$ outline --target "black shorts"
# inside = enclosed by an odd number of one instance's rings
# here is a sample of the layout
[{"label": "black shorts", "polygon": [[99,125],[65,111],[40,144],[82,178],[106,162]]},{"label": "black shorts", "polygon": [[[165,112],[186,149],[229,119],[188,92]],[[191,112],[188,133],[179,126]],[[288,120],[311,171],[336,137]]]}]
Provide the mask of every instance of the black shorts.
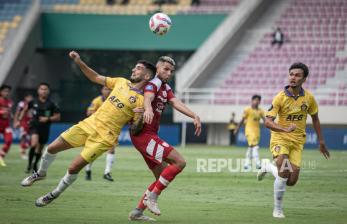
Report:
[{"label": "black shorts", "polygon": [[45,126],[41,127],[43,126],[31,126],[29,132],[30,130],[30,135],[34,134],[38,134],[39,138],[39,143],[42,145],[46,144],[48,141],[49,137],[49,133],[50,127]]}]

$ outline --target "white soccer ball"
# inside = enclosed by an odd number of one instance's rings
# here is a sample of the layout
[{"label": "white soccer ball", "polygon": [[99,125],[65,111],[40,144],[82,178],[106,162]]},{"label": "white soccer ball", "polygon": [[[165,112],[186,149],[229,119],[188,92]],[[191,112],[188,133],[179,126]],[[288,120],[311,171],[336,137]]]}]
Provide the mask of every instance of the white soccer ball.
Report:
[{"label": "white soccer ball", "polygon": [[154,34],[161,35],[162,35],[166,34],[169,30],[172,24],[171,20],[169,16],[163,13],[156,13],[150,18],[149,22],[149,26],[151,30]]}]

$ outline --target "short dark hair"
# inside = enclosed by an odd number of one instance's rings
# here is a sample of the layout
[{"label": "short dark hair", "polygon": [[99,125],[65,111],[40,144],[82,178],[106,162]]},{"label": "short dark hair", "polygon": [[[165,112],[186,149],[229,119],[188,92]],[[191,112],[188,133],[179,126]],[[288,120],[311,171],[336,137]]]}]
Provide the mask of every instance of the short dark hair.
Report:
[{"label": "short dark hair", "polygon": [[155,73],[156,75],[156,68],[151,62],[144,60],[140,60],[136,63],[144,65],[146,69],[150,70],[152,73],[152,77]]},{"label": "short dark hair", "polygon": [[3,84],[2,86],[1,84],[0,91],[1,91],[5,89],[11,90],[13,88],[9,85]]},{"label": "short dark hair", "polygon": [[308,66],[303,63],[299,62],[295,62],[297,63],[294,63],[290,66],[289,71],[293,69],[302,69],[304,73],[304,78],[306,78],[309,74],[309,70]]},{"label": "short dark hair", "polygon": [[158,62],[166,62],[172,65],[172,66],[176,66],[176,64],[174,60],[175,59],[170,58],[172,57],[166,56],[161,56],[160,58],[159,56]]},{"label": "short dark hair", "polygon": [[253,95],[252,98],[252,100],[256,99],[260,99],[258,100],[261,101],[261,96],[259,95]]},{"label": "short dark hair", "polygon": [[40,84],[39,82],[38,88],[41,86],[45,86],[49,88],[50,90],[50,85],[46,82],[41,82]]}]

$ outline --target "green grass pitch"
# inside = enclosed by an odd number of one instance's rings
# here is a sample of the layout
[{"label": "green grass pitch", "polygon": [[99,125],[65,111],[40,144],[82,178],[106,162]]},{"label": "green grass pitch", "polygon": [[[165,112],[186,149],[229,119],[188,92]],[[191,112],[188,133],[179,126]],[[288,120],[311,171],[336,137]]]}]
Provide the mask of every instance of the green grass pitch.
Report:
[{"label": "green grass pitch", "polygon": [[[244,158],[245,148],[239,148],[200,146],[189,146],[179,150],[187,160],[187,167],[162,194],[159,200],[159,205],[162,215],[156,219],[161,223],[278,223],[347,223],[347,151],[331,151],[332,159],[327,161],[315,150],[305,150],[303,156],[304,163],[307,167],[302,170],[299,181],[295,187],[287,187],[284,202],[286,219],[280,220],[272,219],[273,191],[273,179],[270,174],[261,182],[256,181],[256,173],[232,173],[225,169],[216,173],[200,173],[196,172],[197,164],[197,158]],[[80,149],[75,149],[60,153],[56,160],[50,168],[47,179],[36,183],[30,187],[20,187],[20,181],[26,176],[24,173],[26,162],[20,159],[18,146],[14,145],[6,158],[7,167],[0,167],[0,224],[15,223],[21,224],[29,223],[130,223],[127,219],[128,214],[136,205],[138,200],[145,189],[153,180],[152,176],[139,153],[131,147],[118,147],[116,154],[117,159],[112,172],[115,182],[111,183],[102,179],[105,162],[104,155],[93,164],[93,178],[91,182],[85,181],[83,171],[76,182],[54,202],[46,207],[40,208],[35,207],[34,202],[37,198],[53,189],[65,173],[68,166],[74,157],[79,153]],[[261,158],[270,158],[270,152],[266,149],[261,149]]]}]

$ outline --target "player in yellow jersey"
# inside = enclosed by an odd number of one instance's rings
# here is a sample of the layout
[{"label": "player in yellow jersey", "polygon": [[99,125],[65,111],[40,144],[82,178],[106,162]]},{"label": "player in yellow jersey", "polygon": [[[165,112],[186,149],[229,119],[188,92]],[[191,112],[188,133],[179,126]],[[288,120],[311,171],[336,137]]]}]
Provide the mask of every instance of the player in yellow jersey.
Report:
[{"label": "player in yellow jersey", "polygon": [[[107,98],[111,92],[111,89],[105,86],[103,86],[101,90],[101,95],[98,96],[93,99],[91,103],[87,109],[87,116],[90,116],[98,110]],[[115,151],[114,147],[107,152],[106,159],[106,164],[104,173],[103,178],[106,180],[110,181],[114,181],[114,180],[111,175],[111,172],[112,168],[115,158]],[[91,172],[92,163],[88,163],[85,168],[86,172],[86,180],[91,180],[91,178],[92,170]]]},{"label": "player in yellow jersey", "polygon": [[[265,124],[267,128],[271,129],[270,149],[273,155],[276,166],[270,163],[266,163],[257,174],[258,180],[262,180],[267,172],[271,172],[275,176],[274,187],[274,204],[273,217],[278,218],[284,218],[283,207],[283,196],[286,189],[286,185],[290,186],[294,186],[298,180],[299,176],[302,152],[304,144],[306,140],[306,120],[308,115],[311,115],[313,126],[318,136],[320,153],[327,159],[330,157],[329,151],[327,150],[321,130],[318,114],[318,106],[312,94],[302,88],[303,83],[305,82],[309,73],[308,67],[302,63],[293,63],[289,69],[289,85],[276,95],[269,110],[266,115],[266,120]],[[278,119],[277,123],[275,122],[276,116]]]},{"label": "player in yellow jersey", "polygon": [[249,170],[252,159],[255,159],[256,163],[256,168],[259,169],[261,168],[261,165],[259,157],[259,146],[258,146],[260,139],[260,120],[265,121],[265,115],[263,110],[259,106],[261,99],[261,95],[253,95],[250,107],[245,108],[242,120],[240,122],[234,132],[237,133],[242,124],[245,124],[245,135],[247,139],[248,145],[249,146],[246,153],[246,157],[244,167],[245,170]]},{"label": "player in yellow jersey", "polygon": [[39,198],[35,202],[36,206],[41,207],[47,205],[55,199],[69,186],[76,180],[81,169],[117,144],[119,135],[123,126],[129,122],[133,121],[130,130],[132,134],[138,133],[141,129],[143,125],[142,115],[143,111],[143,99],[142,90],[145,85],[153,76],[156,70],[154,65],[144,60],[139,61],[133,69],[129,80],[122,78],[114,78],[102,76],[87,66],[81,59],[77,52],[72,51],[68,54],[80,68],[85,76],[94,83],[104,85],[112,90],[110,94],[106,100],[98,110],[90,116],[64,132],[48,146],[41,160],[40,167],[37,173],[36,172],[22,181],[22,186],[30,186],[34,182],[45,178],[47,174],[47,169],[54,160],[57,153],[72,148],[84,146],[83,151],[73,161],[69,167],[67,172],[53,191]]}]

